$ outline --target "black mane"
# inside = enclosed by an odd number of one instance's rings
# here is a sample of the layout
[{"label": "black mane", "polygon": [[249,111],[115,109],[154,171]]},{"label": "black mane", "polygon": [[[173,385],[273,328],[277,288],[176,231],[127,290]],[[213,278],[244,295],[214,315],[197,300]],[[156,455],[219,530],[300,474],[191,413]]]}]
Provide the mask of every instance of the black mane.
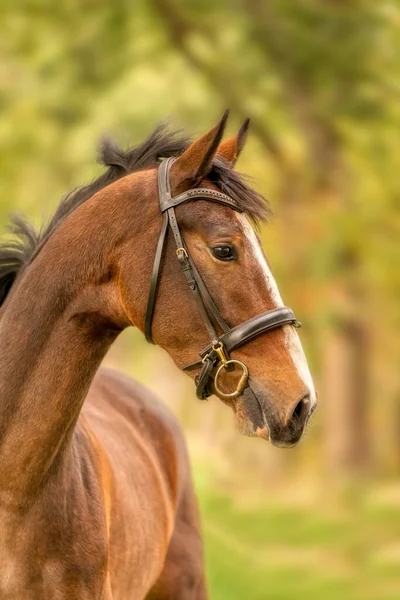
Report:
[{"label": "black mane", "polygon": [[[9,230],[13,235],[13,240],[0,243],[0,307],[19,273],[27,266],[59,224],[73,211],[97,192],[119,179],[133,172],[157,166],[160,159],[182,154],[191,142],[189,138],[179,135],[180,131],[170,131],[161,123],[142,144],[124,151],[109,139],[103,140],[99,154],[99,162],[107,167],[106,171],[91,183],[80,187],[63,197],[54,215],[49,222],[40,232],[36,232],[31,225],[19,216],[12,216]],[[225,161],[217,158],[214,162],[209,178],[217,185],[220,190],[230,196],[256,224],[270,216],[270,210],[265,199],[247,184],[245,178],[230,168]]]}]

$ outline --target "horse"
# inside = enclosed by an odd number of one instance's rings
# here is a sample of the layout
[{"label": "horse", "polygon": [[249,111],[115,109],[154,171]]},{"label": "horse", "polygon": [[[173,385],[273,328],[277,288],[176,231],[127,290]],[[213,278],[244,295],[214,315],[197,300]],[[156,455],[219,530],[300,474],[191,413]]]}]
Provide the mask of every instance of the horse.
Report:
[{"label": "horse", "polygon": [[[194,141],[160,126],[140,146],[124,151],[108,140],[103,143],[102,161],[107,168],[98,179],[64,197],[51,221],[39,234],[21,218],[14,218],[14,238],[0,247],[0,598],[20,600],[206,600],[207,593],[198,510],[183,433],[174,415],[150,392],[124,375],[100,368],[101,361],[119,334],[129,326],[150,330],[152,340],[167,351],[181,370],[191,361],[187,374],[198,384],[206,364],[207,386],[202,386],[202,396],[213,392],[233,410],[240,433],[272,441],[277,447],[297,444],[316,405],[316,394],[290,309],[285,308],[253,226],[269,216],[268,204],[234,168],[246,138],[248,122],[235,135],[222,142],[227,113],[214,128]],[[158,173],[169,160],[167,200],[192,192],[192,196],[174,208],[176,229],[157,243],[165,220],[159,206]],[[193,300],[200,280],[181,275],[195,269],[219,313]],[[271,313],[276,322],[267,328],[264,314],[262,327],[255,336],[249,334],[262,311]],[[231,343],[239,324],[246,323],[239,347]],[[155,251],[161,247],[154,284]],[[198,362],[199,350],[206,347],[210,350]],[[209,327],[217,337],[210,346]],[[176,248],[177,231],[181,236],[181,248]],[[217,367],[220,371],[218,387],[215,378]],[[153,289],[154,302],[146,300]]]}]

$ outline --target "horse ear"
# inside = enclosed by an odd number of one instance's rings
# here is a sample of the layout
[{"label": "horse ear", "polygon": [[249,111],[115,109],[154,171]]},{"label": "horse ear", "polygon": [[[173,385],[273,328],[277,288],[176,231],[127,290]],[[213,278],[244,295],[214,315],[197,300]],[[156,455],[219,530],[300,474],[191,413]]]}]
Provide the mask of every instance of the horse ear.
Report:
[{"label": "horse ear", "polygon": [[217,151],[217,155],[223,157],[233,168],[245,144],[250,121],[249,117],[244,122],[237,134],[228,139],[220,144]]},{"label": "horse ear", "polygon": [[184,181],[189,181],[192,185],[197,183],[202,179],[210,172],[213,159],[217,151],[222,138],[226,123],[230,110],[226,110],[222,118],[214,128],[191,144],[187,149],[173,164],[171,168],[170,175],[172,187],[176,187]]}]

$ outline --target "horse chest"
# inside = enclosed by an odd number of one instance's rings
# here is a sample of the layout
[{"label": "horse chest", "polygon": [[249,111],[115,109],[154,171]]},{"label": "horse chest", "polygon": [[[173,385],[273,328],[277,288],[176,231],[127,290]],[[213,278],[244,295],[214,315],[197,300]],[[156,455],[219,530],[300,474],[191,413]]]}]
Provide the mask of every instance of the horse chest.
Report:
[{"label": "horse chest", "polygon": [[18,518],[12,513],[6,513],[0,509],[0,600],[79,600],[92,600],[100,596],[105,577],[106,554],[102,552],[90,555],[84,541],[77,550],[61,532],[57,540],[54,535],[54,529],[41,528],[40,537],[34,526],[34,516]]},{"label": "horse chest", "polygon": [[27,560],[29,543],[28,540],[29,534],[21,528],[21,520],[15,517],[13,513],[0,509],[0,529],[1,533],[0,544],[0,598],[3,599],[24,597],[24,590],[29,579],[29,560]]},{"label": "horse chest", "polygon": [[24,573],[24,568],[20,563],[17,557],[3,550],[0,554],[1,567],[0,572],[0,598],[13,598],[20,597],[20,593],[24,589],[26,581],[26,577]]},{"label": "horse chest", "polygon": [[11,553],[7,554],[3,547],[0,556],[0,600],[93,600],[99,598],[102,590],[105,577],[102,569],[89,572],[78,565],[73,566],[55,558],[50,558],[42,562],[27,561],[22,554]]}]

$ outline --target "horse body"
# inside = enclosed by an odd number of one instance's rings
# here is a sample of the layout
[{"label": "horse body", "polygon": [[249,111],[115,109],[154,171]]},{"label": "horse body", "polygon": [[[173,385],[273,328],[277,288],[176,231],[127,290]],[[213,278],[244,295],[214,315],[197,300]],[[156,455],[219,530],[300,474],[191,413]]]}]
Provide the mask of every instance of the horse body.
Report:
[{"label": "horse body", "polygon": [[[152,137],[131,153],[111,150],[108,157],[109,170],[92,184],[64,201],[45,236],[37,240],[29,227],[21,231],[29,244],[0,247],[0,412],[0,600],[206,600],[206,591],[197,506],[182,432],[172,414],[141,387],[122,376],[98,370],[107,351],[122,330],[133,325],[144,331],[147,299],[156,244],[160,231],[157,179],[158,157],[177,156],[169,173],[173,195],[198,186],[215,189],[223,186],[240,210],[256,219],[268,214],[262,199],[233,172],[232,165],[243,145],[244,129],[219,148],[224,159],[213,166],[226,118],[217,127],[192,144],[169,137]],[[232,327],[283,305],[272,276],[268,270],[257,239],[250,235],[247,221],[226,205],[211,205],[200,198],[177,207],[176,219],[190,253],[226,323]],[[232,397],[213,389],[233,410],[241,432],[288,446],[298,442],[315,407],[315,393],[297,333],[289,322],[234,349],[235,362],[247,365],[251,378],[252,396],[243,389]],[[198,351],[210,342],[188,286],[182,286],[182,273],[176,263],[177,249],[168,237],[160,270],[152,323],[152,338],[170,354],[179,368],[198,359]],[[222,385],[236,388],[236,372],[225,369]],[[214,369],[213,362],[207,376],[211,382]],[[196,367],[189,375],[196,380]]]}]

